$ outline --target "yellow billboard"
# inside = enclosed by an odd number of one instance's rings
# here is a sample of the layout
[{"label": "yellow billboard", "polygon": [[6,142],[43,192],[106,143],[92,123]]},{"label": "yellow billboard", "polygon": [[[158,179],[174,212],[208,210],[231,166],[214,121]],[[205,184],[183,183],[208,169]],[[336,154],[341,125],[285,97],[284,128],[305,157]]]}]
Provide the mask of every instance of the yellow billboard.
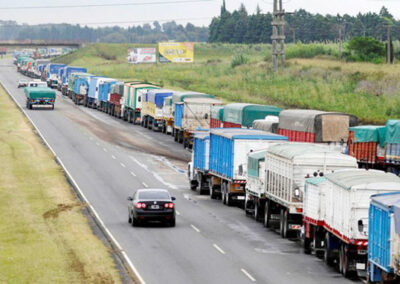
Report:
[{"label": "yellow billboard", "polygon": [[192,63],[194,60],[194,43],[185,42],[181,43],[175,42],[162,42],[158,44],[159,54],[159,62],[162,63],[172,62],[175,63]]}]

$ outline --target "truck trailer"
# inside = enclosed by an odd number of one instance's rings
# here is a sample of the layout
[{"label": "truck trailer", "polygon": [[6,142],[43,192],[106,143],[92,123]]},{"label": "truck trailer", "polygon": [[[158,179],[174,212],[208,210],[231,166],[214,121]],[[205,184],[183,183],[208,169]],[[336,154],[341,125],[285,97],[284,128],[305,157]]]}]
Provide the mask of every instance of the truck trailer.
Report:
[{"label": "truck trailer", "polygon": [[151,129],[155,131],[161,131],[164,127],[163,123],[163,119],[162,110],[164,102],[164,98],[167,97],[172,96],[173,92],[172,90],[160,89],[149,89],[145,95],[143,100],[141,114],[141,126]]},{"label": "truck trailer", "polygon": [[35,87],[26,87],[24,90],[25,95],[26,99],[26,107],[29,109],[33,109],[33,106],[49,106],[54,110],[56,95],[55,91],[49,88]]},{"label": "truck trailer", "polygon": [[275,106],[264,105],[252,104],[238,103],[229,104],[224,106],[223,121],[223,128],[250,128],[254,120],[263,119],[267,116],[279,116],[281,109]]},{"label": "truck trailer", "polygon": [[124,91],[124,95],[125,99],[124,98],[123,113],[123,119],[131,123],[137,124],[141,124],[141,114],[143,99],[148,90],[155,89],[159,89],[159,87],[153,85],[140,83],[125,83]]}]

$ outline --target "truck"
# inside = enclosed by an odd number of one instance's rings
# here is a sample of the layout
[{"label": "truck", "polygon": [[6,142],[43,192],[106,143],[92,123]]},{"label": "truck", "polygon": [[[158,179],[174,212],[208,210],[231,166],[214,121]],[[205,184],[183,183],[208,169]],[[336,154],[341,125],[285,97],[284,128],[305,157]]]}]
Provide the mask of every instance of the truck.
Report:
[{"label": "truck", "polygon": [[80,67],[68,66],[64,68],[64,71],[62,76],[61,85],[61,90],[63,95],[67,96],[68,94],[68,80],[71,74],[80,72],[81,73],[87,73],[87,69],[82,67]]},{"label": "truck", "polygon": [[377,170],[355,169],[343,169],[325,175],[325,180],[319,183],[314,189],[306,188],[305,197],[304,232],[304,250],[312,250],[314,246],[323,250],[322,256],[326,264],[331,265],[338,263],[339,272],[348,278],[359,277],[366,277],[367,273],[369,226],[369,216],[368,216],[370,197],[375,194],[398,191],[400,187],[400,178],[393,174]]},{"label": "truck", "polygon": [[163,126],[163,122],[162,109],[165,97],[172,96],[173,92],[172,90],[160,89],[149,89],[145,95],[142,103],[141,118],[141,126],[158,131],[162,130]]},{"label": "truck", "polygon": [[210,123],[210,128],[222,128],[223,126],[223,120],[224,106],[222,105],[217,105],[219,106],[214,106],[211,108]]},{"label": "truck", "polygon": [[247,188],[246,194],[253,196],[245,199],[252,201],[248,208],[254,207],[254,212],[256,219],[261,220],[264,215],[264,227],[278,228],[282,239],[291,236],[299,238],[303,223],[303,206],[304,186],[307,178],[326,175],[326,174],[340,169],[357,168],[358,164],[355,158],[330,149],[326,146],[307,143],[287,143],[270,146],[267,150],[265,158],[265,185],[263,189],[253,188]]},{"label": "truck", "polygon": [[236,128],[234,129],[211,129],[210,134],[209,167],[209,181],[210,195],[220,195],[223,204],[230,206],[236,201],[245,202],[245,192],[247,177],[246,178],[247,166],[247,154],[253,151],[259,150],[268,147],[270,143],[286,142],[288,137],[257,130]]},{"label": "truck", "polygon": [[274,116],[279,116],[281,109],[275,106],[265,105],[252,104],[240,103],[229,104],[224,106],[223,121],[223,128],[250,128],[254,120],[260,119],[264,119],[267,115]]},{"label": "truck", "polygon": [[85,97],[85,105],[86,107],[97,108],[97,104],[99,87],[100,83],[104,80],[108,78],[100,76],[93,76],[91,77],[90,78],[89,85],[89,89],[87,95],[87,97]]},{"label": "truck", "polygon": [[400,279],[400,196],[400,192],[391,192],[372,195],[369,208],[368,229],[368,251],[367,280],[368,283],[399,283]]},{"label": "truck", "polygon": [[141,83],[135,83],[129,82],[131,83],[125,83],[124,95],[125,97],[123,108],[123,119],[131,123],[137,124],[141,124],[141,114],[143,99],[148,90],[155,89],[159,89],[159,87],[154,85]]},{"label": "truck", "polygon": [[26,105],[27,109],[33,109],[33,106],[50,106],[53,111],[54,109],[56,95],[55,91],[49,88],[45,87],[26,87],[24,90],[25,95],[26,99]]},{"label": "truck", "polygon": [[163,127],[162,132],[166,134],[172,134],[174,120],[172,104],[172,96],[168,96],[170,97],[165,97],[164,100],[162,109],[163,123]]},{"label": "truck", "polygon": [[73,86],[72,100],[75,104],[79,105],[81,104],[86,105],[88,96],[90,80],[93,75],[88,73],[74,73],[69,77],[71,78],[70,83],[71,81],[71,89]]},{"label": "truck", "polygon": [[47,65],[45,69],[46,71],[46,81],[49,87],[53,88],[57,88],[58,82],[58,77],[57,79],[58,73],[58,71],[66,66],[65,64],[61,64],[51,63]]},{"label": "truck", "polygon": [[97,109],[101,110],[101,111],[109,113],[110,109],[108,106],[109,106],[109,95],[111,90],[111,86],[117,83],[118,81],[114,79],[108,78],[104,78],[106,79],[102,79],[99,81],[98,94],[97,105]]},{"label": "truck", "polygon": [[183,103],[184,105],[183,114],[181,123],[181,130],[183,133],[183,147],[191,149],[193,145],[193,135],[195,130],[200,128],[205,129],[210,129],[210,124],[211,108],[214,106],[222,106],[222,101],[218,99],[214,98],[202,97],[185,98]]},{"label": "truck", "polygon": [[172,96],[172,101],[173,105],[172,108],[174,115],[174,121],[173,132],[174,140],[179,143],[183,143],[184,137],[184,131],[181,124],[184,113],[184,107],[185,109],[184,100],[190,97],[191,98],[205,97],[206,98],[215,98],[215,96],[207,94],[202,93],[190,92],[174,92]]},{"label": "truck", "polygon": [[88,73],[76,72],[72,73],[71,73],[68,79],[68,94],[67,92],[68,97],[72,99],[75,104],[77,103],[77,99],[79,99],[79,102],[83,97],[84,96],[80,94],[80,85],[79,78],[88,75]]},{"label": "truck", "polygon": [[316,110],[290,109],[288,110],[284,110],[280,113],[279,118],[278,134],[287,136],[289,141],[296,142],[319,143],[325,144],[337,151],[345,152],[349,133],[349,127],[353,127],[358,125],[358,118],[355,116],[343,113],[333,112],[328,112]]},{"label": "truck", "polygon": [[360,166],[366,168],[381,168],[384,162],[385,151],[384,146],[384,136],[386,131],[385,126],[365,125],[361,126],[349,127],[348,150],[348,154],[356,158]]},{"label": "truck", "polygon": [[57,81],[57,90],[61,91],[62,85],[62,78],[66,68],[66,67],[67,66],[63,67],[58,70]]},{"label": "truck", "polygon": [[123,82],[117,82],[117,83],[111,86],[109,98],[109,102],[110,114],[113,116],[120,118],[122,117],[122,108],[125,97],[124,96],[124,88],[125,86]]}]

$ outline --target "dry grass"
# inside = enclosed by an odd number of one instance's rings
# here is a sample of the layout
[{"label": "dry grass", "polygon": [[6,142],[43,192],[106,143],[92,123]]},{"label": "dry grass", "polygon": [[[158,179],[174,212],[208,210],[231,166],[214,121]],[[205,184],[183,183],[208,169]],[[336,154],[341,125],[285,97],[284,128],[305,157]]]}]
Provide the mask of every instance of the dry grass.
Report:
[{"label": "dry grass", "polygon": [[87,220],[80,210],[85,206],[78,202],[66,180],[61,169],[55,162],[51,154],[40,141],[25,117],[21,114],[5,92],[3,88],[0,88],[0,228],[0,282],[4,283],[121,283],[120,278],[108,248],[93,234]]}]

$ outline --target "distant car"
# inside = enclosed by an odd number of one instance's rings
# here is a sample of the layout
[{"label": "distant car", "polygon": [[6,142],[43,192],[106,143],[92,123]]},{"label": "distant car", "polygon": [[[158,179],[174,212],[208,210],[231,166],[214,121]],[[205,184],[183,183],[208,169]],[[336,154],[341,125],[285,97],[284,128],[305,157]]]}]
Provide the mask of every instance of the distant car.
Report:
[{"label": "distant car", "polygon": [[39,80],[35,80],[33,81],[32,81],[28,83],[28,87],[37,87],[46,88],[48,87],[47,83]]},{"label": "distant car", "polygon": [[28,85],[28,81],[25,79],[20,79],[18,82],[18,88],[25,87]]},{"label": "distant car", "polygon": [[132,196],[128,197],[129,205],[128,204],[129,218],[129,222],[133,226],[137,226],[141,223],[147,221],[160,221],[165,223],[172,227],[176,226],[175,225],[175,205],[174,203],[175,197],[171,197],[170,193],[164,189],[140,189]]}]

